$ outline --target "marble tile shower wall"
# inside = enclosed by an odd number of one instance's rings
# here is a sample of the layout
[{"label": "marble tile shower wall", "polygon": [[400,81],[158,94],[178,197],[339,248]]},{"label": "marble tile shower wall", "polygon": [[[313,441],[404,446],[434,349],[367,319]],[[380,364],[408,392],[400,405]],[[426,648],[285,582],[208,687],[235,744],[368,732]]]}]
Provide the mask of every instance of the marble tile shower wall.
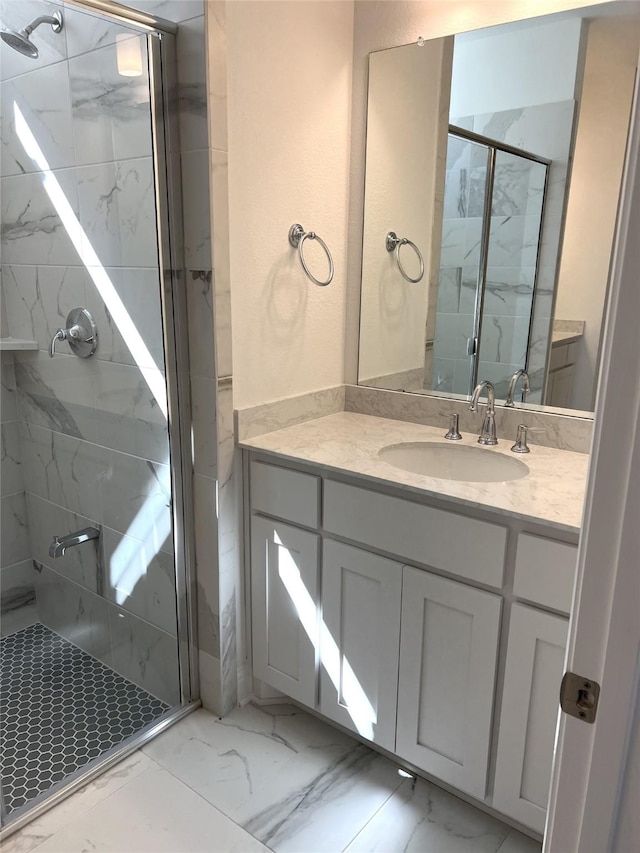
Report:
[{"label": "marble tile shower wall", "polygon": [[[240,694],[244,695],[242,676],[249,682],[242,619],[243,593],[242,589],[241,548],[242,523],[239,455],[235,448],[233,408],[233,376],[231,342],[231,305],[229,240],[226,48],[226,3],[221,0],[209,0],[206,7],[207,49],[207,98],[209,125],[209,154],[213,275],[212,299],[215,331],[215,381],[217,425],[215,451],[215,495],[209,477],[196,469],[196,500],[200,499],[200,509],[204,516],[196,519],[200,617],[200,667],[202,698],[205,706],[223,715],[233,709]],[[212,538],[209,533],[212,508],[217,510],[216,568],[210,571]]]},{"label": "marble tile shower wall", "polygon": [[[550,330],[575,102],[569,101],[454,119],[452,123],[495,140],[524,149],[551,160],[539,252],[538,247],[540,206],[543,192],[542,168],[512,159],[497,165],[482,333],[480,378],[492,380],[504,398],[510,374],[524,365],[528,348],[528,366],[532,381],[531,402],[541,402]],[[448,158],[432,387],[464,394],[468,392],[469,362],[465,348],[472,329],[482,227],[482,215],[486,164],[473,161],[469,144],[459,143],[451,147]],[[537,261],[537,282],[534,290]]]},{"label": "marble tile shower wall", "polygon": [[[31,555],[40,566],[37,601],[41,620],[169,704],[178,702],[175,602],[170,511],[170,474],[166,421],[150,387],[164,380],[147,81],[144,77],[124,79],[117,74],[113,52],[114,35],[122,29],[66,5],[64,35],[57,36],[43,27],[40,57],[36,63],[2,48],[2,284],[11,335],[36,339],[40,350],[16,357],[15,370],[28,513],[31,525]],[[204,21],[202,0],[140,3],[139,8],[183,21],[178,39],[185,212],[185,243],[191,296],[206,302],[211,285],[211,260],[207,252],[208,218],[200,207],[203,175],[208,175],[208,148],[204,86]],[[96,355],[86,362],[63,351],[51,361],[46,351],[50,338],[72,307],[86,305],[96,320],[101,340]],[[97,287],[95,271],[84,266],[79,252],[91,245],[146,345],[133,356]],[[71,209],[65,214],[53,204],[35,164],[26,153],[17,103]],[[75,548],[53,562],[47,555],[53,534],[64,534],[95,522],[104,525],[102,548]],[[42,3],[24,2],[2,6],[3,24],[13,28],[42,12]],[[203,419],[214,420],[215,409],[200,401],[195,378],[194,410],[201,415],[195,435],[203,433]],[[213,322],[204,341],[213,350]],[[207,442],[200,442],[200,462]]]},{"label": "marble tile shower wall", "polygon": [[1,422],[0,507],[1,528],[0,535],[0,594],[3,632],[25,626],[35,619],[34,592],[34,575],[32,567],[30,542],[20,437],[20,422],[18,418],[14,362],[12,353],[4,352],[0,357],[1,383],[0,418]]}]

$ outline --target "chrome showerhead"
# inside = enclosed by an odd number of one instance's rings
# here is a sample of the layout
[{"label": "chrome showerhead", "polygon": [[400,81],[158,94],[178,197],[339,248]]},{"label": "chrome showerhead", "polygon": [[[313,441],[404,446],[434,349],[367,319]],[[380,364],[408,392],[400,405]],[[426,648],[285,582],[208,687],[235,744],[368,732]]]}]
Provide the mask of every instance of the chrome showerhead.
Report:
[{"label": "chrome showerhead", "polygon": [[5,43],[25,56],[36,59],[38,56],[38,50],[30,41],[27,35],[24,34],[24,31],[1,31],[0,36]]},{"label": "chrome showerhead", "polygon": [[63,20],[61,12],[54,12],[53,15],[41,16],[35,19],[23,29],[18,31],[6,30],[0,32],[0,36],[6,44],[20,53],[30,58],[36,59],[39,54],[37,47],[31,42],[29,37],[34,30],[43,23],[51,25],[53,32],[57,33],[61,32],[63,25]]}]

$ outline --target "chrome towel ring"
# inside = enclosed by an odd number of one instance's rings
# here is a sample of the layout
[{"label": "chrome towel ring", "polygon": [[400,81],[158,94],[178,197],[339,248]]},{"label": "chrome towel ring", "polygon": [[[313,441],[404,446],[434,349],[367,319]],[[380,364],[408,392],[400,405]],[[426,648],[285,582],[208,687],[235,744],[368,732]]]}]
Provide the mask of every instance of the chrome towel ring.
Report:
[{"label": "chrome towel ring", "polygon": [[[292,247],[297,248],[300,260],[304,271],[310,280],[318,286],[326,286],[330,284],[333,278],[334,272],[334,263],[329,249],[324,241],[314,231],[305,232],[303,227],[299,224],[293,224],[289,232],[289,241]],[[303,252],[303,244],[306,239],[317,240],[324,250],[329,262],[329,274],[327,279],[323,281],[316,278],[310,271],[306,263]]]},{"label": "chrome towel ring", "polygon": [[[386,250],[390,253],[395,251],[396,261],[401,274],[406,281],[410,283],[417,283],[422,280],[424,273],[424,260],[422,255],[416,244],[407,238],[399,238],[394,231],[390,231],[386,237]],[[404,245],[408,245],[412,247],[418,258],[420,266],[420,271],[417,278],[410,277],[403,268],[400,257],[400,248]]]}]

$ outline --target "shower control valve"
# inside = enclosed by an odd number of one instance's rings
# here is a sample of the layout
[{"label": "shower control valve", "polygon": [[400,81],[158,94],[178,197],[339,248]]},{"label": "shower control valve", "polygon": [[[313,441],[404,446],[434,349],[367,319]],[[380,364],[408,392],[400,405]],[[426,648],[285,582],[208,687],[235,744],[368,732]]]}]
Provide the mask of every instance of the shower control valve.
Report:
[{"label": "shower control valve", "polygon": [[52,359],[56,352],[56,342],[61,341],[67,341],[73,353],[82,358],[88,358],[95,353],[98,340],[97,327],[90,313],[84,308],[74,308],[69,313],[66,320],[67,328],[58,328],[51,340],[49,348],[49,354]]}]

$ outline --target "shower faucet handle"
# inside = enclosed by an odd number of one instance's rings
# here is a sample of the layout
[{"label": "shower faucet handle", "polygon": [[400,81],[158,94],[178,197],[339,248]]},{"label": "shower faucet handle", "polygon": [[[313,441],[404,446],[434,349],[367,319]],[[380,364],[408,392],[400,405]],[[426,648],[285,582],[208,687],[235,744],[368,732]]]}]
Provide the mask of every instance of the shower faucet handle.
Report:
[{"label": "shower faucet handle", "polygon": [[56,351],[56,341],[73,340],[80,338],[81,329],[77,324],[67,329],[59,328],[53,336],[49,348],[49,356],[53,358]]},{"label": "shower faucet handle", "polygon": [[51,340],[49,348],[49,355],[52,359],[56,352],[56,342],[68,340],[72,353],[82,358],[87,358],[93,355],[96,350],[98,342],[97,327],[90,313],[84,308],[74,308],[69,313],[66,319],[67,327],[57,329]]}]

